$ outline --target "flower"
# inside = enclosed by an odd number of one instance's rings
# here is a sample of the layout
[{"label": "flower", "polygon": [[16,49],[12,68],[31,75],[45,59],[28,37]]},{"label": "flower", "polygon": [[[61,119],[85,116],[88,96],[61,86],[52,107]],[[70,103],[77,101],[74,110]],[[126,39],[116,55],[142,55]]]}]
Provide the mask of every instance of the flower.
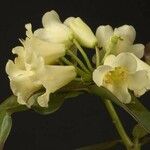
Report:
[{"label": "flower", "polygon": [[12,52],[17,55],[17,56],[14,61],[10,60],[7,62],[6,67],[6,71],[9,76],[10,81],[10,85],[13,92],[17,97],[17,98],[18,103],[29,106],[30,107],[32,106],[34,102],[33,101],[29,101],[29,99],[32,95],[33,94],[42,88],[44,88],[46,92],[42,95],[38,97],[37,101],[41,107],[48,107],[49,98],[49,94],[54,92],[67,84],[71,81],[76,77],[76,72],[74,67],[72,66],[61,66],[57,65],[57,59],[65,55],[65,49],[64,44],[58,44],[41,40],[34,36],[31,31],[31,26],[29,23],[27,26],[26,24],[27,32],[27,36],[26,40],[22,41],[23,46],[19,46],[13,49]]},{"label": "flower", "polygon": [[124,25],[120,27],[114,29],[114,31],[113,32],[113,28],[109,25],[104,26],[102,25],[98,27],[96,33],[96,38],[97,36],[99,46],[104,48],[104,50],[108,53],[116,55],[122,52],[130,52],[134,54],[139,58],[142,58],[144,54],[144,45],[142,44],[133,44],[134,41],[136,36],[136,32],[133,26],[129,25]]},{"label": "flower", "polygon": [[97,40],[95,36],[89,26],[83,22],[81,18],[77,17],[78,18],[72,17],[70,17],[66,19],[64,23],[65,24],[69,27],[70,27],[73,32],[75,39],[77,39],[78,42],[83,46],[84,46],[88,48],[94,48],[97,43]]},{"label": "flower", "polygon": [[32,31],[32,27],[31,24],[26,24],[25,26],[27,30],[26,33],[27,37],[25,41],[22,41],[22,43],[26,50],[28,54],[33,52],[33,51],[44,59],[46,65],[47,64],[54,64],[57,60],[59,58],[65,55],[66,51],[65,45],[64,44],[51,42],[45,41],[40,39],[34,35]]},{"label": "flower", "polygon": [[143,62],[141,60],[131,53],[125,52],[127,53],[120,53],[119,55],[115,56],[116,55],[111,55],[107,56],[104,62],[104,65],[99,66],[98,68],[94,70],[93,75],[93,80],[99,87],[102,86],[106,88],[112,92],[121,102],[126,103],[130,103],[131,101],[131,97],[128,90],[132,90],[136,96],[140,96],[144,94],[149,88],[150,90],[150,76],[149,74],[150,70],[150,66],[149,66]]},{"label": "flower", "polygon": [[37,29],[34,33],[34,35],[40,39],[51,42],[60,43],[62,43],[66,45],[67,46],[71,44],[71,40],[73,39],[73,35],[71,30],[65,25],[60,21],[59,16],[53,9],[52,11],[45,13],[42,19],[42,23],[44,28]]}]

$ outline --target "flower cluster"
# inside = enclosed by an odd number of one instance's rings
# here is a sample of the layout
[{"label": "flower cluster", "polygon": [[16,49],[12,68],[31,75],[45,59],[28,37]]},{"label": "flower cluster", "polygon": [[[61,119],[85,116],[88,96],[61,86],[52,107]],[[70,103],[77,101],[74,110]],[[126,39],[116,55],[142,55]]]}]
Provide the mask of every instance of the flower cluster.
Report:
[{"label": "flower cluster", "polygon": [[[140,96],[150,89],[150,66],[141,60],[144,54],[144,44],[133,44],[136,34],[135,29],[129,25],[124,25],[118,28],[113,29],[110,25],[103,26],[99,26],[95,35],[90,28],[81,18],[69,17],[62,23],[57,13],[52,10],[52,11],[45,13],[42,19],[43,28],[39,28],[33,32],[31,23],[26,25],[26,40],[21,40],[22,46],[15,47],[12,52],[17,55],[14,61],[9,60],[6,66],[6,71],[10,80],[10,85],[13,92],[17,97],[18,103],[29,106],[30,107],[35,103],[29,99],[34,93],[42,89],[45,89],[45,93],[37,98],[37,102],[42,107],[48,107],[49,95],[66,85],[73,80],[80,78],[82,82],[87,82],[92,80],[89,76],[93,74],[93,82],[94,81],[97,86],[103,86],[112,92],[121,102],[126,103],[132,102],[129,90],[133,91],[136,96]],[[95,61],[96,65],[95,70],[94,69],[95,64],[91,65],[87,55],[82,47],[93,49],[96,49]],[[81,61],[76,53],[77,49],[80,51],[86,62],[87,66]],[[68,53],[76,62],[76,63],[67,59]]]}]

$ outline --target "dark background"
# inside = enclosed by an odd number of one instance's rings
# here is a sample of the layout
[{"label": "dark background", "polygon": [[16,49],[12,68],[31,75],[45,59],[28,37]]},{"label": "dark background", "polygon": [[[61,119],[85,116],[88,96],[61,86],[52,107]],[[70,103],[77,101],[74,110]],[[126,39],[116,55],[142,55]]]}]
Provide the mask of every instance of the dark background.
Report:
[{"label": "dark background", "polygon": [[[148,5],[148,0],[136,0],[124,1],[120,0],[116,1],[114,0],[110,1],[106,0],[69,0],[71,1],[63,0],[29,0],[31,1],[23,0],[3,0],[0,4],[0,72],[1,70],[0,79],[0,99],[1,101],[8,97],[11,93],[9,86],[9,81],[7,78],[5,71],[5,65],[8,59],[12,58],[11,49],[19,44],[18,39],[25,37],[25,31],[24,24],[31,22],[36,30],[41,24],[41,18],[44,13],[53,9],[59,13],[62,20],[70,16],[79,16],[84,19],[93,30],[94,32],[99,25],[104,24],[109,24],[114,27],[126,24],[130,24],[134,26],[137,32],[137,42],[146,43],[150,40],[150,5]],[[9,137],[5,146],[5,150],[57,150],[71,150],[86,145],[102,142],[119,138],[118,134],[116,133],[109,117],[106,112],[102,102],[96,97],[92,96],[84,95],[69,101],[65,102],[61,109],[49,116],[42,116],[31,111],[13,114],[13,126]],[[117,107],[125,127],[129,133],[131,132],[133,126],[136,122],[125,112]],[[141,98],[144,104],[150,109],[150,95],[148,93]],[[146,145],[143,149],[148,150],[150,149],[150,145]],[[123,148],[119,147],[115,150],[123,150]]]}]

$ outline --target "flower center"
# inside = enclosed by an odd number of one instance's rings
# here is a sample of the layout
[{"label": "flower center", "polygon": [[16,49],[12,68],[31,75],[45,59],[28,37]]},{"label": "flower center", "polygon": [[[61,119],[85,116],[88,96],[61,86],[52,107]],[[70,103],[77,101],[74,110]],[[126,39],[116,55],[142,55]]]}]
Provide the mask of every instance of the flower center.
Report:
[{"label": "flower center", "polygon": [[117,85],[122,83],[127,80],[128,73],[126,69],[123,67],[115,67],[114,70],[110,71],[105,75],[104,82],[106,84],[116,84]]}]

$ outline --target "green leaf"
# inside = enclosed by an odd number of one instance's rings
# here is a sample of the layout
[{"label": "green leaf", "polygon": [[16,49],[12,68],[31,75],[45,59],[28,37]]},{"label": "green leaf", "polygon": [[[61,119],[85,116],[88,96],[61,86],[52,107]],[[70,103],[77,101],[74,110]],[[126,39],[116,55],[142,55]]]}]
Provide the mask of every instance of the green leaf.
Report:
[{"label": "green leaf", "polygon": [[0,148],[1,150],[10,132],[12,124],[12,120],[10,115],[6,112],[5,111],[1,111],[0,114]]},{"label": "green leaf", "polygon": [[138,99],[134,96],[132,94],[132,102],[128,104],[124,104],[120,102],[118,98],[115,96],[109,91],[105,88],[103,87],[99,87],[95,85],[91,85],[93,86],[89,86],[89,91],[94,94],[101,97],[103,99],[108,99],[114,102],[128,112],[149,134],[150,132],[150,111],[146,108],[145,108],[143,104],[140,103]]},{"label": "green leaf", "polygon": [[135,127],[133,129],[132,136],[133,134],[134,138],[140,139],[141,138],[142,138],[148,134],[148,133],[143,127],[142,128],[140,124],[139,124],[135,125]]},{"label": "green leaf", "polygon": [[[37,103],[33,105],[32,109],[37,112],[41,114],[46,115],[50,114],[58,110],[63,104],[65,100],[66,99],[75,97],[81,94],[82,94],[82,92],[72,91],[70,92],[65,92],[57,93],[57,92],[53,94],[50,94],[49,106],[46,108],[44,108],[38,105]],[[37,97],[42,94],[40,93],[34,95],[29,99],[34,99],[36,102]]]},{"label": "green leaf", "polygon": [[113,140],[115,141],[111,141],[98,144],[94,145],[92,145],[80,148],[76,149],[77,150],[112,150],[110,149],[114,150],[114,148],[117,144],[121,142],[120,140]]},{"label": "green leaf", "polygon": [[9,97],[4,101],[0,104],[0,111],[6,111],[12,114],[12,113],[20,111],[23,111],[29,109],[24,105],[20,105],[17,101],[17,97],[13,95],[12,95]]}]

